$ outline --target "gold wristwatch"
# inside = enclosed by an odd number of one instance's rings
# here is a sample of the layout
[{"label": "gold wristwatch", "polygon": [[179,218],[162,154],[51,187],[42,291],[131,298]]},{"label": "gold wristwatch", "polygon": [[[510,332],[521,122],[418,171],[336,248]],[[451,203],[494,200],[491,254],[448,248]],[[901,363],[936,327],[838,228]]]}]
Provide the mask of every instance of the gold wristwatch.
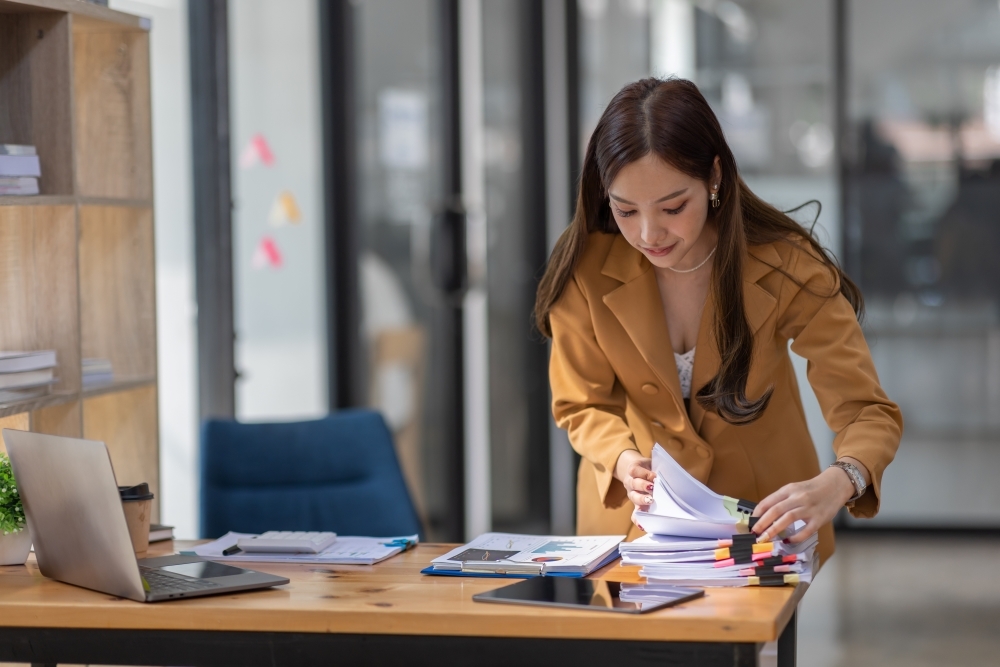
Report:
[{"label": "gold wristwatch", "polygon": [[855,494],[847,501],[846,506],[851,507],[860,498],[864,495],[867,489],[867,485],[863,475],[856,465],[848,462],[838,460],[831,464],[830,467],[836,467],[842,469],[847,473],[853,484],[855,489]]}]

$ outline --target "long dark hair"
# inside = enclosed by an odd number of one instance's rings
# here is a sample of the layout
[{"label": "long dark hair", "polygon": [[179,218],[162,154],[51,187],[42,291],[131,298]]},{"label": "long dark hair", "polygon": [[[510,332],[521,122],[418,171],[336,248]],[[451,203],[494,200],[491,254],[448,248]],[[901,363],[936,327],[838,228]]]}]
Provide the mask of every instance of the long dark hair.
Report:
[{"label": "long dark hair", "polygon": [[696,86],[688,80],[647,78],[627,85],[612,99],[596,127],[586,149],[574,219],[556,244],[538,288],[534,316],[540,332],[550,337],[549,313],[562,294],[585,247],[589,232],[620,233],[609,206],[607,189],[622,168],[652,152],[679,171],[708,183],[717,155],[721,164],[720,207],[708,209],[718,228],[719,241],[712,273],[712,292],[716,307],[713,333],[722,361],[717,375],[698,392],[696,398],[706,409],[714,409],[726,422],[745,425],[761,417],[774,389],[770,386],[758,400],[747,399],[746,390],[753,353],[753,335],[745,310],[742,285],[744,263],[748,247],[780,242],[808,244],[829,268],[833,278],[860,318],[864,307],[861,292],[808,230],[752,193],[743,181],[715,113]]}]

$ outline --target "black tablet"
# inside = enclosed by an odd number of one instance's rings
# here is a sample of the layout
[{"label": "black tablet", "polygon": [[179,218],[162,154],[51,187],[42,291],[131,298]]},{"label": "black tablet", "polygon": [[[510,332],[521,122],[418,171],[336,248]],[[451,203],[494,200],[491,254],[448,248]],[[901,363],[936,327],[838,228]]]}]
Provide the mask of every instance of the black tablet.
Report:
[{"label": "black tablet", "polygon": [[641,600],[632,601],[626,592],[626,600],[621,599],[622,587],[619,583],[596,580],[559,577],[534,577],[514,584],[474,595],[473,600],[481,602],[493,602],[578,609],[585,609],[638,614],[682,603],[703,596],[705,590],[690,588],[664,588],[656,592],[655,597],[647,593]]}]

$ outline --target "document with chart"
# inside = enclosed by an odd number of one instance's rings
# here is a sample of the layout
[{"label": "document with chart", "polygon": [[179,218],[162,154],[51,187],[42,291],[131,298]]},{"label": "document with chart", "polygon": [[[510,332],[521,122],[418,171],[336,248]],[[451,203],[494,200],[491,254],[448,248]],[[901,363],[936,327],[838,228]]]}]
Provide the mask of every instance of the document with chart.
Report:
[{"label": "document with chart", "polygon": [[434,559],[430,567],[423,571],[427,574],[478,576],[571,576],[580,577],[588,574],[617,558],[619,545],[625,535],[593,536],[545,536],[499,533],[486,533],[472,541]]}]

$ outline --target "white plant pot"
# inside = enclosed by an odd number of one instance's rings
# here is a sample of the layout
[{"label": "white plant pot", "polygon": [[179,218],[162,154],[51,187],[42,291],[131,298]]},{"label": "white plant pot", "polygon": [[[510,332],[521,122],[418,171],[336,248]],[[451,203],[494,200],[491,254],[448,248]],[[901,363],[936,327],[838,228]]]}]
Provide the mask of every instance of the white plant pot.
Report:
[{"label": "white plant pot", "polygon": [[26,561],[31,549],[32,541],[28,528],[25,527],[17,533],[0,534],[0,565],[23,565]]}]

